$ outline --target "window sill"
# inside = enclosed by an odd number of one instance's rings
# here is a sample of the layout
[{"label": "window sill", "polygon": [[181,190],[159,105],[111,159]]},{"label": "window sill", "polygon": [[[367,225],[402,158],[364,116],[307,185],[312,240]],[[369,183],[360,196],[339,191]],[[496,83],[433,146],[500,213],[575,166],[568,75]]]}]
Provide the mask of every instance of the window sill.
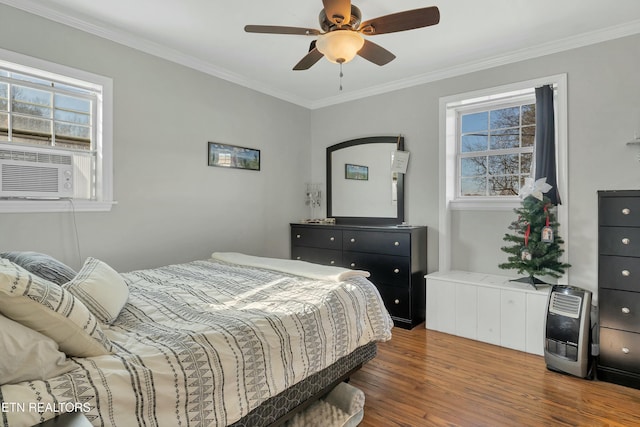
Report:
[{"label": "window sill", "polygon": [[21,200],[0,200],[0,213],[33,213],[56,212],[109,212],[114,204],[118,203],[114,201],[98,201],[80,200],[72,201],[68,199],[54,200],[29,200],[23,199]]},{"label": "window sill", "polygon": [[484,199],[472,199],[468,200],[460,199],[452,200],[448,203],[451,210],[482,210],[497,211],[512,210],[521,207],[521,200],[518,198],[510,198],[505,200],[501,199],[491,199],[488,198]]}]

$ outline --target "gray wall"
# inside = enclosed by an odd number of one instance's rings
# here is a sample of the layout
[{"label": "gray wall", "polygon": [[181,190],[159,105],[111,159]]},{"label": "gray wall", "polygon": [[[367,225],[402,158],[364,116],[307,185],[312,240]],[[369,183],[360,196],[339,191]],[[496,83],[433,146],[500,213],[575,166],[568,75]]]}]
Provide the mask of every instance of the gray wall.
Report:
[{"label": "gray wall", "polygon": [[[428,268],[434,272],[438,267],[439,121],[439,97],[567,72],[568,76],[569,192],[569,245],[571,284],[596,289],[597,189],[638,189],[640,182],[640,164],[637,159],[639,148],[624,145],[640,127],[640,36],[634,36],[465,75],[311,111],[49,21],[0,5],[0,47],[111,77],[114,81],[114,186],[117,204],[110,213],[77,213],[76,218],[81,253],[77,249],[72,214],[0,214],[0,250],[37,250],[53,254],[77,268],[86,255],[101,258],[121,271],[207,257],[212,250],[228,250],[282,257],[288,257],[288,223],[310,215],[303,203],[304,181],[325,182],[325,150],[328,145],[363,136],[403,134],[411,157],[406,182],[406,220],[412,224],[430,226]],[[452,215],[453,268],[506,275],[496,266],[506,258],[499,248],[513,215],[510,211],[495,212],[465,211]],[[242,145],[262,149],[262,172],[242,171],[207,167],[205,153],[207,140]]]},{"label": "gray wall", "polygon": [[[308,174],[310,114],[309,110],[35,16],[0,4],[0,48],[10,50],[110,77],[114,83],[114,198],[118,202],[109,213],[79,213],[75,215],[80,252],[77,248],[73,214],[69,213],[23,214],[0,214],[0,250],[34,250],[49,253],[77,268],[87,256],[98,257],[121,271],[209,257],[212,251],[240,251],[252,254],[285,257],[289,255],[289,222],[308,215],[304,203],[304,178]],[[261,149],[261,172],[207,167],[207,140]]]},{"label": "gray wall", "polygon": [[[428,271],[438,270],[438,202],[439,98],[452,95],[567,72],[568,82],[569,235],[563,237],[569,242],[570,282],[575,285],[595,290],[597,286],[597,189],[640,189],[639,148],[625,145],[640,128],[640,36],[633,36],[435,82],[312,111],[312,150],[313,180],[323,182],[325,148],[335,143],[362,136],[404,134],[406,147],[411,153],[408,172],[405,178],[407,221],[415,225],[427,225],[429,229]],[[501,270],[496,266],[507,258],[500,250],[502,238],[514,216],[512,211],[459,211],[452,214],[452,267],[456,269],[498,274],[516,274],[516,272]]]}]

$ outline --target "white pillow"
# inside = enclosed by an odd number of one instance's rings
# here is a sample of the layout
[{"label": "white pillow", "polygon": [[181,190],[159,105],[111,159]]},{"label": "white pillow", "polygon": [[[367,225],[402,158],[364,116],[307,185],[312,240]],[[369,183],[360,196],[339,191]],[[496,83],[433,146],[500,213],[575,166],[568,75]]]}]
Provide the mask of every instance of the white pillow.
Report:
[{"label": "white pillow", "polygon": [[0,385],[18,383],[23,381],[44,380],[67,373],[77,367],[72,362],[66,359],[66,355],[60,351],[56,342],[40,333],[12,320],[0,315],[0,347],[3,353],[0,359]]},{"label": "white pillow", "polygon": [[109,354],[112,349],[112,345],[102,330],[98,321],[82,302],[61,287],[26,271],[21,267],[5,259],[0,259],[0,313],[13,320],[39,332],[55,341],[63,352],[70,356],[88,357]]},{"label": "white pillow", "polygon": [[69,282],[61,286],[83,302],[92,313],[103,323],[110,324],[117,318],[121,310],[127,301],[129,294],[129,290],[127,285],[123,278],[115,270],[105,263],[94,258],[88,257],[83,266],[75,277]]}]

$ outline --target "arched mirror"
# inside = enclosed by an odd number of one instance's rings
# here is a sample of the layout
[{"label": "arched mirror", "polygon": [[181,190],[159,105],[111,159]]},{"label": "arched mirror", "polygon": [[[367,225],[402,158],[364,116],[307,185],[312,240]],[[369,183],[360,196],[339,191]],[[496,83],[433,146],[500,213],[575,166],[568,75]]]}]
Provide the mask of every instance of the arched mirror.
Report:
[{"label": "arched mirror", "polygon": [[337,224],[388,225],[399,224],[404,221],[404,174],[391,171],[394,152],[404,150],[404,138],[397,136],[378,136],[350,140],[327,147],[326,151],[327,209],[327,217],[336,219]]}]

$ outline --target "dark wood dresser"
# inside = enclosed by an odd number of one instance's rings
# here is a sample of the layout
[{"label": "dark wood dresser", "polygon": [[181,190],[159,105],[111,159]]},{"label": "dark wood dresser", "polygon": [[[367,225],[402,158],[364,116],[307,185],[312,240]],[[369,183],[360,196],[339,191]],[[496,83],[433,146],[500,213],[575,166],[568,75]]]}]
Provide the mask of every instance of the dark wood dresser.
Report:
[{"label": "dark wood dresser", "polygon": [[599,255],[598,286],[600,349],[597,368],[598,379],[636,388],[640,388],[640,191],[598,191],[599,209]]},{"label": "dark wood dresser", "polygon": [[377,287],[396,326],[410,329],[425,320],[425,297],[424,276],[427,272],[427,228],[414,226],[365,226],[343,225],[301,224],[291,224],[291,258],[316,263],[369,271],[372,276],[368,279]]}]

